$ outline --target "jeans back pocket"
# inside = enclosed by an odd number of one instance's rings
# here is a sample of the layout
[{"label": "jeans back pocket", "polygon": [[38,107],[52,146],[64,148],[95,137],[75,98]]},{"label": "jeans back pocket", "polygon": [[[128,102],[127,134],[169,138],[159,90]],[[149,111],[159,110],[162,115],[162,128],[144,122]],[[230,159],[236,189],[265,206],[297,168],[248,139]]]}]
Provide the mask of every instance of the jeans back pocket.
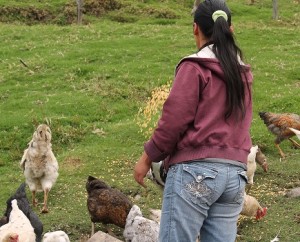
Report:
[{"label": "jeans back pocket", "polygon": [[211,205],[213,196],[215,189],[216,183],[215,179],[218,175],[218,171],[213,168],[206,167],[199,165],[188,164],[184,164],[182,174],[182,195],[185,200],[190,201],[194,204],[205,204]]}]

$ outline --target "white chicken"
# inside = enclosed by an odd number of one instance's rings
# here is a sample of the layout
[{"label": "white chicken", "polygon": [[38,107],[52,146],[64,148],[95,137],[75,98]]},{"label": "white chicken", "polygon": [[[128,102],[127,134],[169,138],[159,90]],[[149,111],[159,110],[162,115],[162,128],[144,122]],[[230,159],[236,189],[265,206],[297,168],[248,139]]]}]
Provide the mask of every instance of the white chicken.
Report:
[{"label": "white chicken", "polygon": [[261,150],[259,147],[256,155],[256,161],[262,168],[266,173],[268,170],[268,165],[267,158]]},{"label": "white chicken", "polygon": [[153,220],[157,222],[160,223],[161,217],[161,210],[159,209],[149,209],[150,215],[149,213],[149,217],[152,221]]},{"label": "white chicken", "polygon": [[254,176],[256,169],[257,165],[256,164],[256,155],[258,151],[258,145],[251,147],[249,155],[248,154],[247,170],[246,174],[248,179],[248,185],[247,183],[248,189],[247,187],[247,192],[249,192],[254,182]]},{"label": "white chicken", "polygon": [[43,237],[43,242],[70,242],[68,235],[63,231],[59,230],[60,231],[49,232],[45,233]]},{"label": "white chicken", "polygon": [[259,203],[256,198],[245,193],[244,195],[244,199],[243,206],[242,210],[240,214],[246,216],[251,217],[255,216],[257,220],[261,219],[262,218],[266,215],[267,211],[267,208],[265,207],[263,208]]},{"label": "white chicken", "polygon": [[[9,222],[1,227],[0,228],[0,241],[9,241],[28,242],[32,242],[36,241],[36,236],[34,232],[34,229],[31,224],[29,220],[25,215],[19,208],[17,204],[17,200],[15,199],[13,200],[12,201],[12,210],[10,214],[9,221]],[[19,240],[13,240],[13,238],[17,239]]]},{"label": "white chicken", "polygon": [[51,131],[49,127],[45,124],[40,124],[37,128],[33,135],[32,140],[29,142],[28,147],[24,152],[23,156],[21,160],[20,165],[22,167],[27,183],[32,194],[32,204],[37,207],[36,192],[43,191],[44,193],[44,204],[42,210],[43,213],[47,213],[48,209],[47,205],[49,192],[56,181],[58,176],[58,163],[52,151],[51,144]]},{"label": "white chicken", "polygon": [[140,209],[137,205],[133,205],[126,219],[126,223],[125,228],[123,234],[124,237],[126,242],[142,242],[140,241],[147,242],[154,242],[158,241],[159,229],[159,223],[155,221],[143,217],[142,213]]},{"label": "white chicken", "polygon": [[19,237],[17,233],[12,232],[10,233],[9,233],[5,236],[4,237],[1,242],[19,242]]}]

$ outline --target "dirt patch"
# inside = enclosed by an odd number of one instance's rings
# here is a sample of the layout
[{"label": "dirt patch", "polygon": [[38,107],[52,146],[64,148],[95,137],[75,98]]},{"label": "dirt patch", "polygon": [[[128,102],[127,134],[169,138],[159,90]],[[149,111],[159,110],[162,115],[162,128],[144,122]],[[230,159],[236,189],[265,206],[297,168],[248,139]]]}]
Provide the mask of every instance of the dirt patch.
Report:
[{"label": "dirt patch", "polygon": [[79,168],[81,165],[82,164],[82,160],[80,158],[72,157],[67,157],[63,162],[63,167],[64,167],[69,170],[73,170]]},{"label": "dirt patch", "polygon": [[111,11],[116,10],[121,8],[121,4],[119,3],[115,0],[85,0],[84,3],[84,13],[88,14],[89,15],[97,16],[97,17],[101,16],[108,11]]},{"label": "dirt patch", "polygon": [[175,19],[180,17],[175,13],[175,12],[170,9],[162,8],[156,8],[149,6],[141,7],[135,6],[128,4],[124,4],[120,10],[119,13],[127,15],[140,16],[157,18],[170,19]]}]

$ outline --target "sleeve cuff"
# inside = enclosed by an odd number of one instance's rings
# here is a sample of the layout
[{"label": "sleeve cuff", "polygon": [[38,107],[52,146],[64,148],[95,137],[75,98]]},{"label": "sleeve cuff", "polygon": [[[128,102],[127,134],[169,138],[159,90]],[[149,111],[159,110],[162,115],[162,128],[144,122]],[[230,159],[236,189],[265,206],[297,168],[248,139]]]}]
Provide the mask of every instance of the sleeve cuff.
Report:
[{"label": "sleeve cuff", "polygon": [[169,155],[164,152],[161,152],[156,145],[152,139],[150,140],[144,144],[144,149],[147,154],[149,158],[152,162],[158,162],[165,159],[165,158]]}]

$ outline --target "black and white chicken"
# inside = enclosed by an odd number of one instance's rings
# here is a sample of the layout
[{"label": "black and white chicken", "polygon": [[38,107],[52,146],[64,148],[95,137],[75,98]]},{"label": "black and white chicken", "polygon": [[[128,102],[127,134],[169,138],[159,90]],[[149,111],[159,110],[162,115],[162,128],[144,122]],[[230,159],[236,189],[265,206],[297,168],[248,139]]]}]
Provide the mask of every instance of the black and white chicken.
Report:
[{"label": "black and white chicken", "polygon": [[167,175],[166,171],[165,173],[164,162],[162,161],[158,162],[152,162],[151,167],[146,176],[149,179],[153,182],[160,186],[162,189],[164,188]]}]

